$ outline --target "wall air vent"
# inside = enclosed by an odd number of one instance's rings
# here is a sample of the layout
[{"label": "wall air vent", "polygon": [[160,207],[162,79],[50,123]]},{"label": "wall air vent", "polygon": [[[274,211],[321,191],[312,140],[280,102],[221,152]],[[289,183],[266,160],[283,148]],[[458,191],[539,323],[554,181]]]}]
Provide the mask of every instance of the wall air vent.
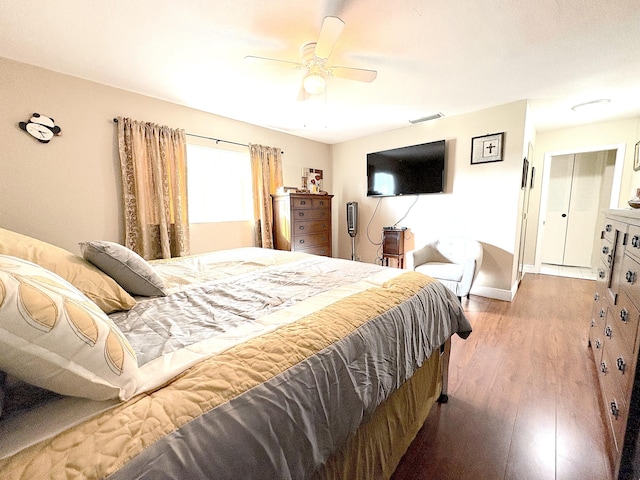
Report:
[{"label": "wall air vent", "polygon": [[414,124],[421,123],[427,121],[433,120],[439,118],[444,117],[444,113],[439,112],[438,113],[428,116],[408,121],[412,124]]}]

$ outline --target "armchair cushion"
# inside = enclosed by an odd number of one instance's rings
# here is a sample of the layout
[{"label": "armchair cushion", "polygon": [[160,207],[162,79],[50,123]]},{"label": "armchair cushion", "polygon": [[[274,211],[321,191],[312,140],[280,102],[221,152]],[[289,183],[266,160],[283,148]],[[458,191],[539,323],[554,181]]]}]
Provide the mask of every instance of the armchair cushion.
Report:
[{"label": "armchair cushion", "polygon": [[464,270],[463,265],[448,263],[432,262],[420,265],[415,268],[416,271],[441,280],[447,280],[455,282],[460,282],[463,276]]}]

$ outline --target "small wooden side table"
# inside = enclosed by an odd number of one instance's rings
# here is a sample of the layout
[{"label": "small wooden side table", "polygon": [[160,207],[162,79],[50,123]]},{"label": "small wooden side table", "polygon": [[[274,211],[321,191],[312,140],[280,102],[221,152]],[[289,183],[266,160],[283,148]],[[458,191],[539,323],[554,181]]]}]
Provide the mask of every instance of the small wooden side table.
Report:
[{"label": "small wooden side table", "polygon": [[405,252],[404,245],[404,239],[405,229],[383,229],[383,265],[389,266],[389,259],[395,259],[398,268],[404,268],[404,256]]}]

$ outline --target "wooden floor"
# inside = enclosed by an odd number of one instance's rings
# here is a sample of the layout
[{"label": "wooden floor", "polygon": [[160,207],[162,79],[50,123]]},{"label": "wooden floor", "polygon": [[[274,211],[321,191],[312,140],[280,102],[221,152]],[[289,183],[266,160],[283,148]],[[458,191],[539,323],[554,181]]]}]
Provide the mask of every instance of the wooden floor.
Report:
[{"label": "wooden floor", "polygon": [[463,305],[474,330],[466,341],[454,336],[452,349],[448,403],[435,406],[393,476],[393,480],[506,479],[610,480],[612,475],[606,453],[606,432],[599,403],[597,378],[590,349],[587,345],[589,319],[594,289],[594,281],[527,273],[513,302],[502,302],[472,295]]}]

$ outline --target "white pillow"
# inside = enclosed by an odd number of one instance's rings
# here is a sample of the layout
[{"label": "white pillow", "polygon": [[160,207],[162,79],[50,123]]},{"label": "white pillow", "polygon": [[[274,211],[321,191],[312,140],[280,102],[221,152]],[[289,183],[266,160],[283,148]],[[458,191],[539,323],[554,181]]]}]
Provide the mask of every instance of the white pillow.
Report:
[{"label": "white pillow", "polygon": [[5,255],[0,255],[0,370],[28,383],[62,394],[100,400],[115,398],[126,400],[134,394],[138,381],[138,367],[135,353],[120,330],[99,307],[69,283],[54,273],[28,261]]},{"label": "white pillow", "polygon": [[166,296],[166,291],[163,281],[155,272],[149,263],[136,253],[126,247],[114,242],[104,241],[90,241],[79,244],[84,258],[112,278],[131,295],[150,296]]}]

